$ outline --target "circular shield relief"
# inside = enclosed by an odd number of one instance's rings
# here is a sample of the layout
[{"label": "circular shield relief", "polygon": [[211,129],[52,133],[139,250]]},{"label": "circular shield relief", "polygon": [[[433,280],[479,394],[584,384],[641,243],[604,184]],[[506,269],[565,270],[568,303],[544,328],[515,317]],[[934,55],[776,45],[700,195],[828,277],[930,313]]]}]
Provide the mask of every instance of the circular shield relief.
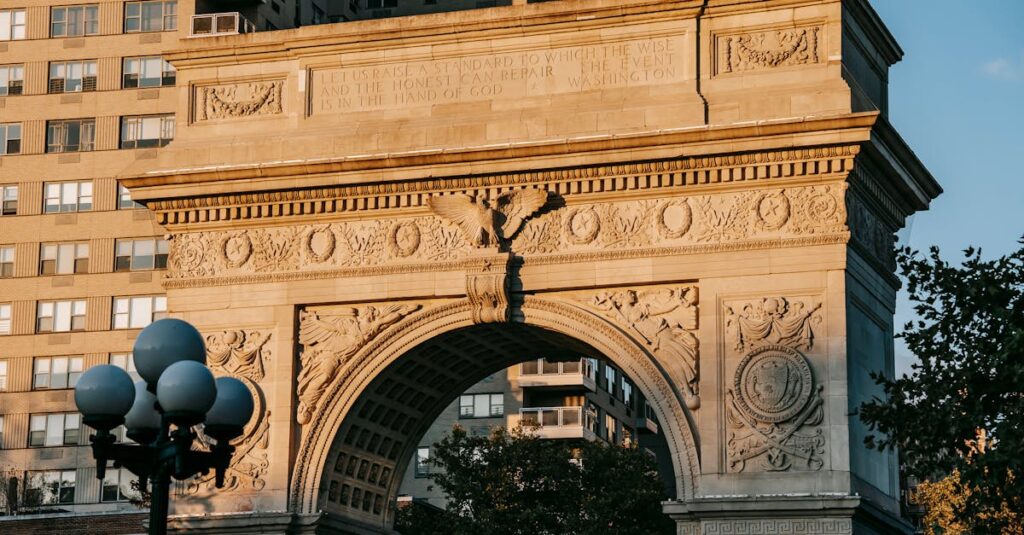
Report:
[{"label": "circular shield relief", "polygon": [[757,348],[747,354],[742,360],[736,370],[734,381],[734,390],[737,402],[740,408],[759,421],[774,423],[784,422],[799,414],[806,406],[813,394],[813,379],[811,370],[805,357],[794,349],[780,345],[766,345]]}]

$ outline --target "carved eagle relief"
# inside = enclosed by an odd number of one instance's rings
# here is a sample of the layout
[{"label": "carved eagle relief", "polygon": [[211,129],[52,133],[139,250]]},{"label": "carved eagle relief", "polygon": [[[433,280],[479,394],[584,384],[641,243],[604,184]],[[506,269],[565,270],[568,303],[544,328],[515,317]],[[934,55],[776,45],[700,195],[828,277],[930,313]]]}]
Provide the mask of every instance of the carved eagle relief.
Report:
[{"label": "carved eagle relief", "polygon": [[463,232],[467,240],[477,247],[484,247],[500,245],[501,241],[511,239],[521,227],[524,221],[545,205],[549,193],[540,189],[524,189],[503,193],[492,201],[481,197],[476,198],[463,194],[436,196],[428,199],[428,206],[437,215],[456,224]]}]

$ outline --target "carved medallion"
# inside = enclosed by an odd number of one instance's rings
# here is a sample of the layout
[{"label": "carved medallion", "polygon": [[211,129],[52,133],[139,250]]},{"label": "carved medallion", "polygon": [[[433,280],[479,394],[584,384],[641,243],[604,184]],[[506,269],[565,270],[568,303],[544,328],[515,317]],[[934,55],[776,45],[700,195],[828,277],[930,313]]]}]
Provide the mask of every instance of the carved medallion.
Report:
[{"label": "carved medallion", "polygon": [[668,201],[660,206],[656,219],[656,224],[660,235],[665,238],[675,239],[683,237],[689,230],[692,224],[692,211],[685,199]]},{"label": "carved medallion", "polygon": [[252,243],[247,233],[243,232],[226,236],[222,243],[222,252],[227,265],[231,268],[238,268],[245,264],[249,259],[252,253]]},{"label": "carved medallion", "polygon": [[826,192],[819,192],[810,197],[807,204],[807,212],[810,217],[820,222],[825,222],[831,220],[835,215],[838,209],[838,203],[833,195]]},{"label": "carved medallion", "polygon": [[738,366],[734,380],[737,406],[761,421],[776,423],[790,419],[806,407],[813,390],[813,382],[810,368],[805,358],[795,350],[782,345],[767,345],[758,348],[747,354]]},{"label": "carved medallion", "polygon": [[596,238],[601,228],[601,222],[598,213],[591,207],[572,209],[566,216],[564,225],[566,238],[570,243],[580,245],[592,243]]},{"label": "carved medallion", "polygon": [[329,227],[322,227],[311,230],[308,234],[305,241],[306,254],[316,263],[323,263],[330,259],[334,252],[336,247],[336,238]]},{"label": "carved medallion", "polygon": [[418,250],[421,242],[421,232],[417,224],[413,221],[404,221],[393,225],[388,235],[388,246],[391,254],[397,257],[404,258],[411,256]]},{"label": "carved medallion", "polygon": [[173,237],[171,245],[174,252],[171,258],[171,265],[179,272],[183,274],[201,274],[204,270],[205,251],[202,234],[184,234]]},{"label": "carved medallion", "polygon": [[757,228],[764,230],[773,231],[781,228],[789,221],[791,209],[790,201],[783,191],[777,191],[763,194],[758,198],[756,205],[757,217]]}]

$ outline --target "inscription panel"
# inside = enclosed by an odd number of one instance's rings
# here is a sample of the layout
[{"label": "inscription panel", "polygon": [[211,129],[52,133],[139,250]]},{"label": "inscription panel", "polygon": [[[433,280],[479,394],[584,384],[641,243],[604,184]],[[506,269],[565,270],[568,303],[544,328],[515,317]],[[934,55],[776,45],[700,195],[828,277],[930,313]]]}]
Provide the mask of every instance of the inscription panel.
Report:
[{"label": "inscription panel", "polygon": [[673,36],[622,41],[610,43],[459,57],[335,68],[313,69],[311,79],[311,115],[377,111],[392,109],[497,99],[511,99],[609,89],[676,83],[686,80],[684,36]]}]

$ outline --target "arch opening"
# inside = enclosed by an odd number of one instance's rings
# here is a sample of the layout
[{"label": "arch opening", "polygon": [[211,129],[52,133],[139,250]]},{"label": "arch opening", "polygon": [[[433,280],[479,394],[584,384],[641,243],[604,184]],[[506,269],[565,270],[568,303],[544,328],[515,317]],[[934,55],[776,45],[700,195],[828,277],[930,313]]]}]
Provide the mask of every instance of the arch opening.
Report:
[{"label": "arch opening", "polygon": [[[433,423],[462,393],[486,377],[516,364],[541,357],[554,361],[574,361],[584,357],[608,361],[642,393],[660,424],[660,447],[671,459],[659,463],[670,494],[681,500],[692,495],[697,454],[689,419],[679,394],[643,347],[603,321],[591,325],[577,317],[579,308],[568,314],[564,304],[532,309],[525,305],[514,322],[471,325],[468,310],[448,311],[447,328],[431,329],[431,324],[414,319],[394,327],[408,334],[395,336],[392,341],[366,357],[365,368],[377,371],[360,380],[338,385],[313,423],[323,422],[318,432],[303,440],[323,443],[320,469],[310,469],[305,482],[299,469],[296,484],[309,487],[307,510],[324,510],[326,527],[363,526],[367,530],[388,529],[393,521],[393,504],[398,495],[403,478],[421,440]],[[452,321],[452,316],[466,316],[464,320]]]}]

